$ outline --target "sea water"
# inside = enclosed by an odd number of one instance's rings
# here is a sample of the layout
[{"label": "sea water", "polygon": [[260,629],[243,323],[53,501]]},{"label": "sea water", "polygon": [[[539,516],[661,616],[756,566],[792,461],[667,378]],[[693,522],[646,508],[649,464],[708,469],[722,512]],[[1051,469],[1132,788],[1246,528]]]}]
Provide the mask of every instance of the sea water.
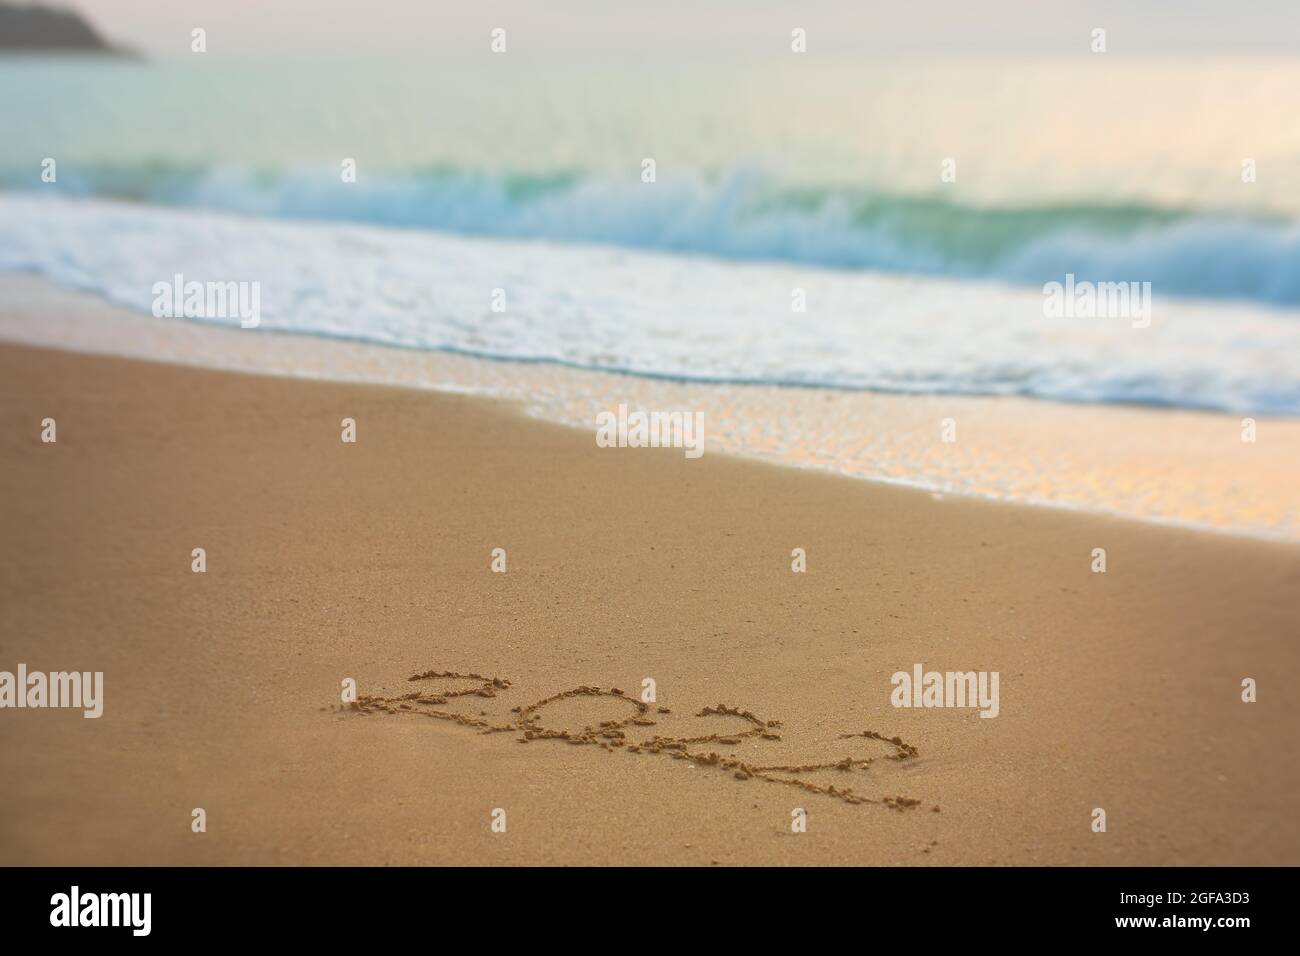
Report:
[{"label": "sea water", "polygon": [[[35,272],[141,310],[154,284],[181,272],[202,281],[261,281],[267,328],[688,379],[906,391],[1018,394],[1088,402],[1142,402],[1263,413],[1300,412],[1300,126],[1300,65],[1284,60],[992,60],[856,62],[846,58],[750,57],[738,62],[625,63],[483,56],[442,64],[410,59],[315,62],[204,56],[120,61],[32,58],[0,63],[0,269]],[[1043,287],[1069,277],[1080,282],[1150,282],[1153,322],[1141,330],[1121,318],[1045,316]],[[57,161],[56,181],[42,182],[43,160]],[[343,162],[355,163],[355,182],[344,182]]]}]

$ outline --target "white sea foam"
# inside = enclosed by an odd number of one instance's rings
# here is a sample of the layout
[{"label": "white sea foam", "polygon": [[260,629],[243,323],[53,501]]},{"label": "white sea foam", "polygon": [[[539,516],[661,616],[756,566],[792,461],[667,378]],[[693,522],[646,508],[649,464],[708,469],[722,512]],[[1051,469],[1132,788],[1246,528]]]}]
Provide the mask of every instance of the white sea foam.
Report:
[{"label": "white sea foam", "polygon": [[[124,164],[79,164],[44,189],[66,197],[122,199],[276,219],[351,222],[500,238],[595,244],[732,259],[963,278],[993,279],[1036,287],[1067,271],[1092,281],[1150,281],[1168,294],[1300,306],[1300,223],[1288,216],[1133,202],[1074,201],[984,205],[966,204],[935,193],[897,194],[866,187],[794,184],[756,166],[740,165],[720,175],[681,171],[661,178],[652,188],[624,174],[507,172],[451,168],[377,171],[341,190],[338,170],[323,164],[270,169],[204,164],[164,165],[142,161]],[[31,190],[30,171],[0,167],[0,187]]]},{"label": "white sea foam", "polygon": [[[709,454],[740,454],[782,464],[928,489],[941,501],[952,495],[985,497],[1120,515],[1149,521],[1300,541],[1300,507],[1293,488],[1300,448],[1300,419],[1261,419],[1259,443],[1244,444],[1235,418],[1216,413],[944,395],[902,395],[769,386],[705,384],[574,369],[554,364],[486,360],[445,352],[393,347],[155,317],[108,304],[97,297],[66,292],[35,276],[0,276],[0,338],[6,342],[228,370],[342,382],[361,382],[489,396],[515,403],[530,416],[583,429],[589,439],[602,414],[619,408],[697,413],[708,423],[706,441]],[[949,422],[957,425],[954,442],[943,441]]]},{"label": "white sea foam", "polygon": [[[845,272],[777,263],[727,261],[587,245],[475,238],[343,224],[298,223],[98,201],[0,195],[0,270],[32,272],[136,310],[150,312],[155,284],[179,274],[198,281],[260,282],[262,329],[701,381],[795,384],[884,391],[1028,395],[1086,402],[1138,402],[1254,412],[1300,413],[1300,315],[1280,308],[1172,298],[1154,286],[1151,327],[1138,330],[1122,319],[1046,319],[1041,291],[994,283]],[[803,290],[807,311],[794,311],[795,290]]]}]

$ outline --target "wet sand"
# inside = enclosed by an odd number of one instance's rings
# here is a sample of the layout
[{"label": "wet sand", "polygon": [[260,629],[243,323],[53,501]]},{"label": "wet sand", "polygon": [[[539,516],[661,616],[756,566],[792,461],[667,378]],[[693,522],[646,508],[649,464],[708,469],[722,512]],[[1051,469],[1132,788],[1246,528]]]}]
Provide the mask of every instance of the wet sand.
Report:
[{"label": "wet sand", "polygon": [[495,361],[444,352],[393,348],[367,343],[148,316],[58,287],[36,276],[0,275],[0,341],[238,371],[427,388],[508,399],[536,418],[590,429],[598,413],[628,402],[630,408],[703,412],[709,450],[822,471],[907,484],[938,492],[1074,508],[1147,520],[1300,542],[1300,496],[1293,491],[1300,468],[1300,418],[1253,415],[1256,442],[1244,442],[1242,414],[1115,405],[1069,404],[1011,396],[921,395],[692,383],[630,376],[543,363]]}]

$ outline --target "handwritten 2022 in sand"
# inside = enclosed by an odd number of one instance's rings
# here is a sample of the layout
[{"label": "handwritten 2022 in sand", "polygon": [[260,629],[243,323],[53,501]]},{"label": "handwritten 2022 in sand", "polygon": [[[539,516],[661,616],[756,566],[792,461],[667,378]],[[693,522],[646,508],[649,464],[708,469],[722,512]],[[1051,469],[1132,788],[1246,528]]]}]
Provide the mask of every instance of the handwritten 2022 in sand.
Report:
[{"label": "handwritten 2022 in sand", "polygon": [[[850,804],[878,804],[900,812],[917,807],[921,800],[891,793],[869,796],[857,789],[879,757],[887,764],[906,764],[917,760],[919,749],[901,739],[870,730],[838,734],[836,739],[875,749],[875,755],[847,753],[833,759],[773,763],[726,753],[744,742],[755,744],[782,741],[782,722],[763,719],[748,710],[721,703],[698,710],[696,718],[720,718],[733,725],[726,730],[668,735],[658,729],[673,711],[632,696],[616,687],[578,686],[512,709],[511,719],[498,719],[454,708],[457,698],[493,698],[512,688],[510,680],[473,673],[429,670],[406,679],[417,688],[394,696],[362,695],[346,701],[341,709],[361,716],[428,717],[451,722],[484,734],[512,733],[520,743],[552,741],[650,757],[665,757],[727,772],[736,780],[760,780],[828,796]],[[618,708],[624,716],[567,726],[553,726],[543,714],[556,704],[581,699]],[[820,782],[811,778],[829,773],[835,782]]]}]

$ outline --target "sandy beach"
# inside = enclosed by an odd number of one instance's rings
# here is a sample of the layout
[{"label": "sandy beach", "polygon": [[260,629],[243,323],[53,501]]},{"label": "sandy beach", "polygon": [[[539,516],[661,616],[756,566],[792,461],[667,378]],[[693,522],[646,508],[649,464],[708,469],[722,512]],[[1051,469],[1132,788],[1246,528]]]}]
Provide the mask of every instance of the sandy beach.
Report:
[{"label": "sandy beach", "polygon": [[[8,345],[0,347],[0,669],[103,671],[104,714],[95,720],[70,710],[10,710],[0,720],[0,864],[1300,864],[1300,828],[1293,814],[1300,760],[1291,740],[1300,712],[1291,688],[1300,677],[1300,546],[928,492],[714,454],[688,461],[678,449],[598,449],[590,433],[525,417],[518,406],[466,395],[252,375]],[[999,671],[1000,713],[891,707],[891,674],[920,665],[942,671]],[[341,685],[354,678],[362,706],[343,706]],[[791,549],[806,549],[807,573],[791,572]],[[341,419],[356,420],[357,442],[340,441]],[[1240,700],[1245,677],[1258,682],[1258,702]],[[45,417],[57,420],[57,442],[40,441]],[[639,707],[644,679],[655,681],[656,701]],[[793,810],[806,810],[806,833],[791,832]],[[1107,550],[1107,573],[1090,568],[1097,547]],[[506,573],[492,571],[493,549],[506,549]],[[1106,810],[1107,832],[1092,831],[1094,808]],[[205,548],[206,571],[192,571],[192,549]],[[206,832],[191,831],[193,809],[206,811]],[[407,680],[428,671],[480,676]]]}]

